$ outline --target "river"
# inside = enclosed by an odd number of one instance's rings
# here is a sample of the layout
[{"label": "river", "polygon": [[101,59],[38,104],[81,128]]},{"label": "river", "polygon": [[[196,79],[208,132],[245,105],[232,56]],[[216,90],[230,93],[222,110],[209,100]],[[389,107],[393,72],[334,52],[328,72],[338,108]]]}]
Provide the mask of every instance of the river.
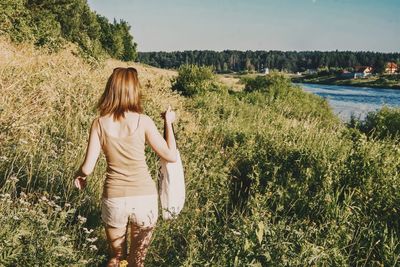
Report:
[{"label": "river", "polygon": [[377,110],[378,109],[385,105],[392,107],[400,107],[400,89],[373,88],[365,87],[343,86],[332,85],[312,84],[301,83],[300,85],[305,91],[313,93],[327,99],[333,110],[342,120],[347,121],[349,120],[352,114],[357,117],[363,119],[368,112]]}]

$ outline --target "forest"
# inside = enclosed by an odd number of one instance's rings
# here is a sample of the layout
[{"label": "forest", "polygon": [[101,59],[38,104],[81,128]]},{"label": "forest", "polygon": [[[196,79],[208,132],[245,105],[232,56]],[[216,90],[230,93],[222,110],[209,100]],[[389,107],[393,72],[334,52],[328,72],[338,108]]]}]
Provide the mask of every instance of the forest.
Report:
[{"label": "forest", "polygon": [[347,69],[351,70],[356,66],[371,66],[378,70],[383,69],[386,62],[393,62],[400,63],[400,53],[359,52],[345,51],[332,51],[328,52],[316,51],[300,51],[302,52],[290,51],[286,52],[280,51],[243,51],[227,50],[219,52],[215,51],[196,51],[170,52],[138,52],[138,61],[143,63],[162,68],[176,69],[185,64],[194,64],[204,66],[212,66],[216,72],[221,73],[257,71],[260,72],[267,68],[290,72],[302,72],[309,69],[328,68]]}]

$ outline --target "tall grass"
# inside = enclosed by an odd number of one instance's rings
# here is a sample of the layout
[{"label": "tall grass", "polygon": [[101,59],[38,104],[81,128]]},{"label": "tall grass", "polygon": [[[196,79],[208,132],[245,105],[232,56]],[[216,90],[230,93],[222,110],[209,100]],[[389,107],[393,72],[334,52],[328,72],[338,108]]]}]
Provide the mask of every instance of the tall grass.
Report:
[{"label": "tall grass", "polygon": [[[171,91],[171,79],[176,73],[134,65],[138,68],[145,95],[145,110],[161,127],[159,114],[168,102],[176,109],[179,117],[176,132],[185,168],[188,202],[176,221],[167,222],[159,220],[147,260],[147,266],[393,266],[399,265],[400,246],[399,233],[400,182],[399,178],[400,149],[391,139],[371,140],[357,129],[349,129],[334,116],[325,100],[287,84],[282,89],[274,83],[275,90],[247,92],[212,91],[186,98]],[[90,66],[66,51],[51,56],[29,47],[15,47],[2,40],[0,58],[1,113],[0,122],[0,166],[2,199],[0,205],[2,225],[10,225],[0,231],[0,260],[5,265],[28,266],[36,264],[66,266],[96,266],[105,262],[107,250],[101,223],[99,202],[105,166],[104,158],[100,159],[86,191],[81,193],[72,188],[73,174],[82,160],[91,120],[96,116],[95,104],[113,67],[125,64],[115,61],[108,61],[98,66]],[[147,150],[148,162],[154,178],[157,171],[157,157]]]},{"label": "tall grass", "polygon": [[[2,214],[16,213],[18,218],[27,215],[21,214],[21,205],[16,204],[22,193],[28,195],[31,200],[30,207],[39,215],[24,226],[9,221],[10,217],[4,217],[2,223],[16,226],[16,231],[2,231],[0,241],[6,247],[0,246],[3,265],[11,260],[23,258],[27,261],[13,262],[16,266],[30,266],[41,263],[69,266],[90,260],[94,266],[103,261],[106,251],[104,238],[102,234],[99,213],[99,203],[102,184],[104,179],[105,163],[103,157],[99,160],[95,172],[89,179],[89,186],[83,194],[74,189],[72,183],[76,170],[83,159],[90,123],[96,117],[95,105],[114,67],[128,64],[110,60],[101,65],[91,66],[67,50],[59,53],[50,55],[26,45],[14,46],[1,39],[0,68],[1,93],[0,100],[0,175],[1,193],[8,195],[13,203],[5,204],[0,207]],[[145,90],[145,104],[147,112],[153,117],[159,118],[159,113],[169,101],[178,109],[182,106],[177,99],[166,87],[172,74],[166,71],[162,72],[165,77],[154,77],[154,70],[141,66],[137,66],[141,75],[141,81]],[[87,223],[83,227],[95,229],[100,241],[97,245],[100,251],[87,252],[83,246],[81,231],[77,233],[75,224],[79,221],[78,216],[87,217]],[[66,247],[76,256],[65,262],[52,255],[52,242],[66,235],[75,246]],[[34,236],[40,231],[35,227],[43,222],[48,229],[54,232],[54,236],[49,235],[47,241],[40,245],[39,238],[35,243],[27,242],[10,242],[21,237],[30,240],[27,236]],[[51,205],[44,213],[36,201],[43,196],[50,199],[58,198],[57,207]],[[19,250],[7,256],[9,243],[18,244]],[[65,202],[70,206],[68,216],[62,216],[58,208],[65,209]],[[154,155],[149,155],[154,166]],[[45,256],[36,258],[41,253]],[[40,235],[45,239],[46,233]]]}]

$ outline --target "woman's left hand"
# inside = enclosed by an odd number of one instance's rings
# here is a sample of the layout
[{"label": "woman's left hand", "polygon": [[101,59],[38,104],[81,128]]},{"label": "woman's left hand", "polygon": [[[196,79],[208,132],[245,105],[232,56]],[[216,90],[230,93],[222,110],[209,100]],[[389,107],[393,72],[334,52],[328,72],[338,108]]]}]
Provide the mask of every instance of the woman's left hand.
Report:
[{"label": "woman's left hand", "polygon": [[86,186],[86,177],[84,177],[78,176],[75,180],[75,187],[79,189],[80,190],[84,189]]},{"label": "woman's left hand", "polygon": [[166,123],[172,124],[176,119],[176,115],[174,111],[172,109],[170,105],[169,105],[166,111],[162,113],[161,114],[162,117]]}]

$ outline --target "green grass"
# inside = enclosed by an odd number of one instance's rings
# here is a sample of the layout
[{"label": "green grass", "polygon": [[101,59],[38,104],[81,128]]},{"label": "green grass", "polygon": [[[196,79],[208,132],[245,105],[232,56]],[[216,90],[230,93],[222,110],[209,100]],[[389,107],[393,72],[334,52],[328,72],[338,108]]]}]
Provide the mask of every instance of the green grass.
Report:
[{"label": "green grass", "polygon": [[[271,90],[246,93],[227,90],[212,91],[186,98],[171,91],[171,73],[137,65],[145,93],[145,110],[161,126],[159,114],[167,103],[171,103],[178,113],[176,132],[186,174],[187,200],[184,210],[174,222],[159,221],[147,259],[147,266],[393,266],[399,264],[400,150],[398,145],[390,138],[373,139],[356,129],[348,128],[333,114],[325,100],[285,83],[285,89],[274,83]],[[73,174],[81,162],[87,140],[89,123],[96,115],[95,104],[113,67],[124,64],[113,60],[94,68],[65,51],[54,55],[48,55],[28,47],[14,47],[2,41],[0,59],[1,112],[0,121],[0,165],[2,200],[0,204],[2,230],[0,230],[0,262],[7,266],[55,265],[60,266],[97,266],[105,263],[107,248],[100,218],[100,197],[106,161],[101,157],[84,193],[79,192],[72,187]],[[148,161],[152,174],[156,177],[158,162],[154,154],[147,150]]]}]

